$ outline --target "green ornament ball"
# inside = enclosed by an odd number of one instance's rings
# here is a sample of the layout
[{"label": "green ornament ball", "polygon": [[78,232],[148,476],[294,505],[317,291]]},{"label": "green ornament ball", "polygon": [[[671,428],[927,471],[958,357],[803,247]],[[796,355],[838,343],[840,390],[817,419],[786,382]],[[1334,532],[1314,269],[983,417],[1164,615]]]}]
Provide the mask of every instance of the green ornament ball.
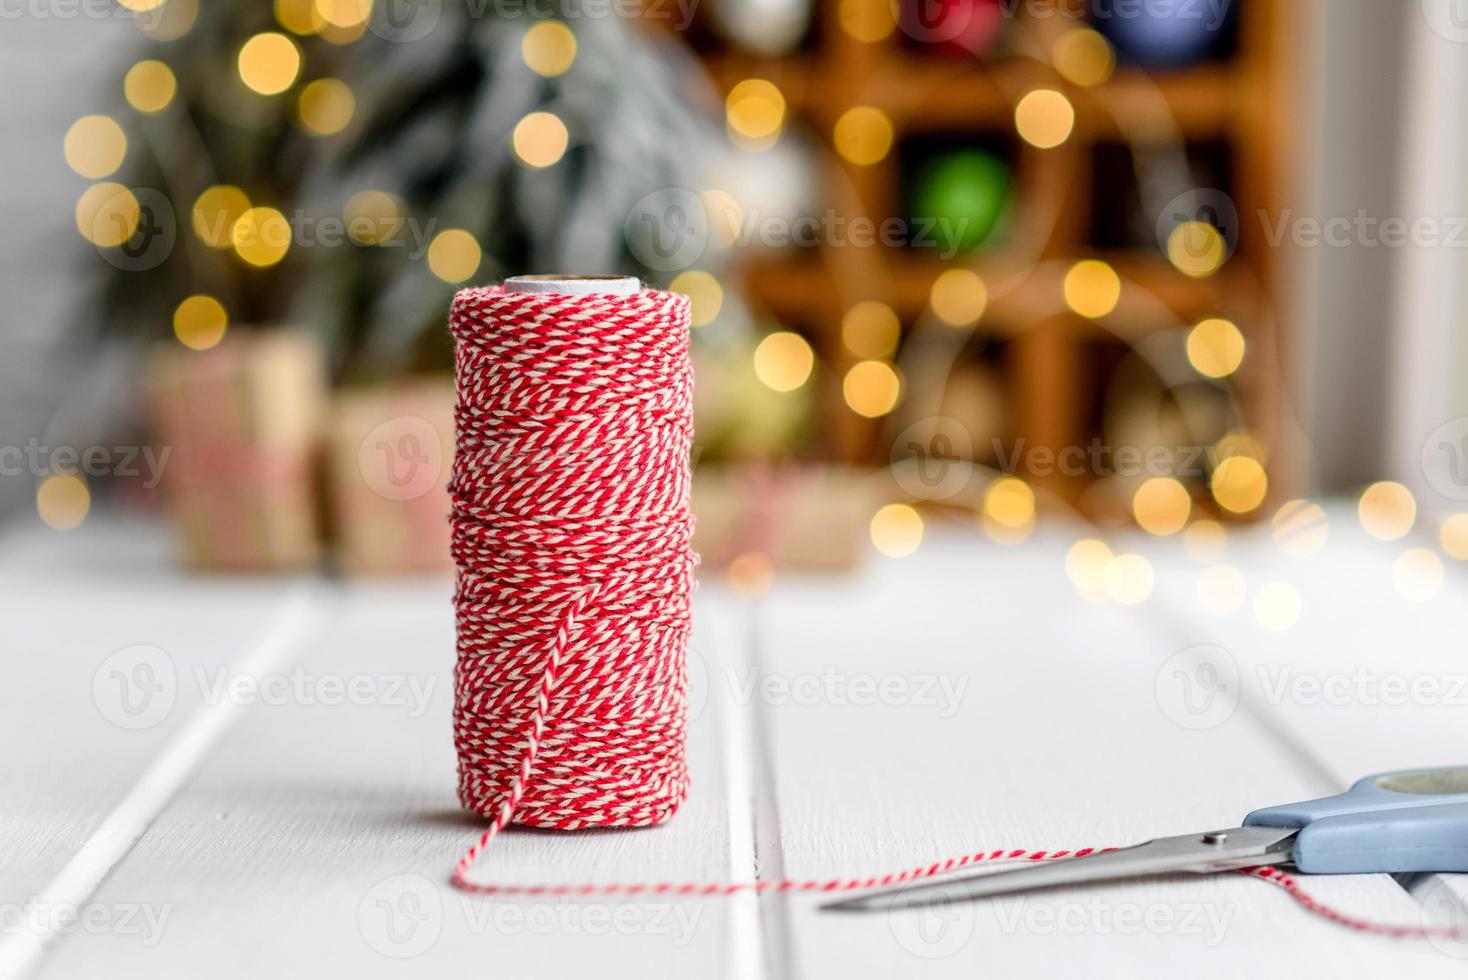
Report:
[{"label": "green ornament ball", "polygon": [[1009,167],[998,156],[981,150],[961,150],[943,154],[927,163],[916,176],[912,198],[915,244],[924,244],[915,237],[926,229],[926,244],[961,253],[972,252],[987,243],[998,231],[1006,216],[1010,183]]}]

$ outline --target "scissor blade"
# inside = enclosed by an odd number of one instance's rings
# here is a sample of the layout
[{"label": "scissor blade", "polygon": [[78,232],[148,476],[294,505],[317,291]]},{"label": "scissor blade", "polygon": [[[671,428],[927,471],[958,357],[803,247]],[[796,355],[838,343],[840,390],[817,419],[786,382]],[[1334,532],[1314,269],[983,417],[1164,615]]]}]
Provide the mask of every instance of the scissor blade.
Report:
[{"label": "scissor blade", "polygon": [[1123,849],[1033,864],[1013,870],[970,872],[920,882],[890,886],[824,905],[822,909],[854,911],[911,908],[944,901],[965,900],[1044,888],[1171,872],[1207,873],[1286,861],[1299,828],[1259,827],[1255,826],[1158,839]]}]

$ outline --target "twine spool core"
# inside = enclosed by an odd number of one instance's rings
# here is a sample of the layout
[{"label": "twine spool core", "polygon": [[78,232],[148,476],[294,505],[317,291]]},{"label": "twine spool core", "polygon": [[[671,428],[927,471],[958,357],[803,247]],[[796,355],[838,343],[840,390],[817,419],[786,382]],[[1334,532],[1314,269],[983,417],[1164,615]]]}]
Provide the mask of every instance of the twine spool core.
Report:
[{"label": "twine spool core", "polygon": [[641,288],[641,282],[635,277],[615,275],[536,274],[511,277],[504,281],[503,288],[508,293],[552,294],[582,296],[601,294],[628,296],[637,294]]}]

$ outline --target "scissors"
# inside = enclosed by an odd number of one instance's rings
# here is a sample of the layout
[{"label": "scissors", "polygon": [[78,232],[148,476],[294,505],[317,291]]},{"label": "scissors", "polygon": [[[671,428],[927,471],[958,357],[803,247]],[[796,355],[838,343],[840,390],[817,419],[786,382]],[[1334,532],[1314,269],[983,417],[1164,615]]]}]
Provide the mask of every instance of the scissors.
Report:
[{"label": "scissors", "polygon": [[1246,816],[1241,827],[1151,840],[1134,846],[1005,871],[956,873],[924,882],[883,887],[825,905],[822,909],[856,911],[910,908],[959,899],[975,899],[1043,888],[1173,872],[1205,874],[1265,865],[1288,864],[1305,873],[1332,874],[1387,872],[1468,872],[1468,767],[1395,771],[1362,778],[1340,795],[1256,810]]}]

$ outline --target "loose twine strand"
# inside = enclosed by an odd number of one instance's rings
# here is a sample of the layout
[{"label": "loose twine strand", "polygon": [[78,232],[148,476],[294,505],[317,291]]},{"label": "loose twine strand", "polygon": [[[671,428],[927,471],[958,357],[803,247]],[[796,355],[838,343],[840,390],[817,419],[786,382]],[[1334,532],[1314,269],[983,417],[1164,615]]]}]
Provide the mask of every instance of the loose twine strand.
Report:
[{"label": "loose twine strand", "polygon": [[[632,296],[521,294],[481,287],[458,293],[449,320],[456,347],[456,448],[451,488],[458,638],[454,720],[461,803],[491,823],[453,869],[452,885],[473,894],[507,896],[721,896],[742,893],[837,893],[914,882],[979,865],[1078,857],[1115,848],[985,850],[876,876],[815,880],[784,880],[503,884],[470,880],[471,868],[508,824],[559,829],[652,826],[670,819],[688,794],[686,652],[695,566],[689,501],[693,374],[688,356],[689,301],[682,295],[646,290]],[[1279,887],[1310,913],[1354,930],[1393,937],[1466,939],[1459,930],[1382,924],[1341,912],[1309,896],[1295,877],[1271,865],[1242,871]]]}]

